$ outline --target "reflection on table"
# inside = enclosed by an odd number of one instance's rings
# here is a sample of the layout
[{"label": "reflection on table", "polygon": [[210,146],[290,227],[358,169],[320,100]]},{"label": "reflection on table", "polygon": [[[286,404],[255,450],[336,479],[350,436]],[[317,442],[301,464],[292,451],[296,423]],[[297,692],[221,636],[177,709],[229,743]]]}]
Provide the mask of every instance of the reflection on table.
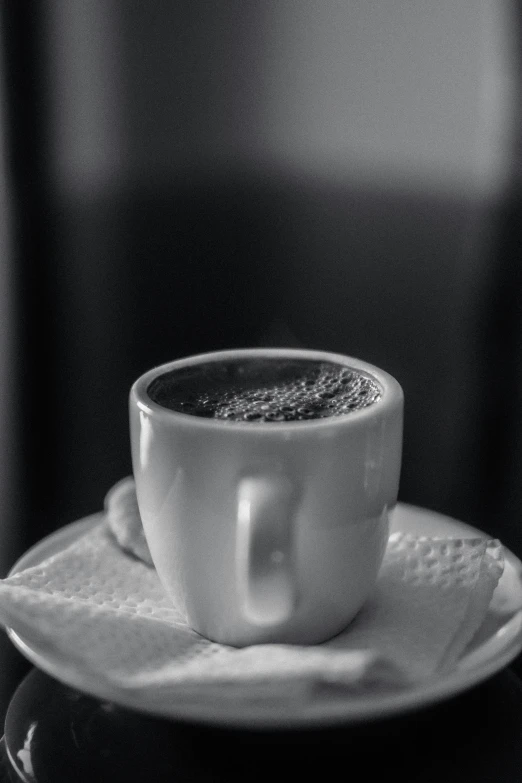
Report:
[{"label": "reflection on table", "polygon": [[321,780],[348,778],[355,769],[368,780],[396,779],[429,783],[487,783],[514,783],[522,768],[522,681],[511,667],[474,689],[441,704],[398,717],[333,728],[284,731],[257,731],[208,727],[186,722],[166,721],[96,700],[61,684],[34,668],[21,683],[10,704],[5,723],[3,779],[59,783],[66,781],[142,781],[241,782],[302,780],[313,769]]}]

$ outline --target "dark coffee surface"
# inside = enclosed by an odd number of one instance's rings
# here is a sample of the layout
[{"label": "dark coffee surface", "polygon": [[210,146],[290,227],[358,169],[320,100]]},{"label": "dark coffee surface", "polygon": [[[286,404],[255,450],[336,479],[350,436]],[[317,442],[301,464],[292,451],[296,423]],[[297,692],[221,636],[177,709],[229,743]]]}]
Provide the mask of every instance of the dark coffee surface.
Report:
[{"label": "dark coffee surface", "polygon": [[333,363],[299,359],[277,359],[262,358],[227,361],[215,361],[171,371],[153,380],[147,390],[151,400],[168,409],[200,417],[242,422],[281,422],[310,420],[342,415],[367,407],[381,398],[381,389],[374,380],[346,366]]}]

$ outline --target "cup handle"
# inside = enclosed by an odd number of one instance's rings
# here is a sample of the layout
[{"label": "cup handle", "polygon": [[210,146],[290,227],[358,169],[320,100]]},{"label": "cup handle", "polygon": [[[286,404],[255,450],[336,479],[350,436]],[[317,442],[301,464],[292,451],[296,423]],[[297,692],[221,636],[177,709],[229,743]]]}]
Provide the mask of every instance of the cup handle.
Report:
[{"label": "cup handle", "polygon": [[279,476],[250,476],[242,478],[238,487],[236,559],[237,586],[241,610],[245,621],[255,625],[276,625],[288,621],[295,610],[297,599],[294,566],[294,523],[296,500],[295,488],[287,477]]}]

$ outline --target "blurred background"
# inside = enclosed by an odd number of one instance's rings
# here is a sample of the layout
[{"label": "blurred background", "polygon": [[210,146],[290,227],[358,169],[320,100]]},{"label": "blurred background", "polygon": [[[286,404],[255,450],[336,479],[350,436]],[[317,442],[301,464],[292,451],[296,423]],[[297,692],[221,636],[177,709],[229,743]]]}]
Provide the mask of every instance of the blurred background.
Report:
[{"label": "blurred background", "polygon": [[[443,512],[480,526],[522,555],[522,295],[520,225],[520,3],[499,0],[208,0],[126,2],[122,0],[7,0],[1,5],[0,198],[0,576],[29,545],[58,527],[101,508],[109,486],[131,471],[127,424],[127,392],[134,378],[153,365],[192,353],[230,347],[269,345],[303,346],[340,352],[373,362],[393,374],[405,389],[406,407],[401,500]],[[0,640],[0,713],[26,665],[3,634]]]}]

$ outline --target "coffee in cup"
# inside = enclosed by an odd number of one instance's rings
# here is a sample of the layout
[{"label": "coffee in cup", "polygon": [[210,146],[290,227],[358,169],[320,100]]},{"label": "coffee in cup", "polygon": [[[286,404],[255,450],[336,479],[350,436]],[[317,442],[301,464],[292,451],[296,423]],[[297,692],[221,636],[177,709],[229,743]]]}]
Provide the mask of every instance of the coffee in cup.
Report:
[{"label": "coffee in cup", "polygon": [[146,391],[154,402],[174,411],[200,417],[247,423],[281,423],[293,421],[305,421],[348,414],[372,404],[380,398],[381,390],[375,380],[344,365],[311,359],[261,358],[234,359],[218,362],[214,361],[167,372],[155,378]]}]

